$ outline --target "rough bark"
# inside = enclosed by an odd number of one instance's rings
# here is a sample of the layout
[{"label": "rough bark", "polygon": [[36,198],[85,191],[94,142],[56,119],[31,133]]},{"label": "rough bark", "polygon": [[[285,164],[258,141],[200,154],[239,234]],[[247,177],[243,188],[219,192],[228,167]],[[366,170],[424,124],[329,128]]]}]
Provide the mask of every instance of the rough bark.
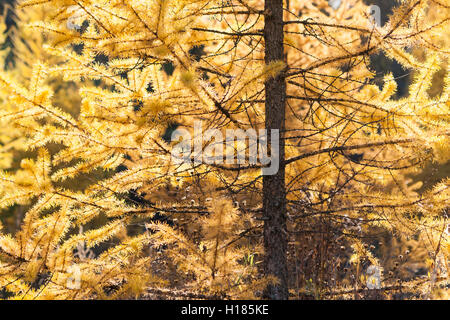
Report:
[{"label": "rough bark", "polygon": [[[263,177],[263,210],[266,220],[264,226],[264,239],[265,257],[264,266],[266,275],[274,275],[280,283],[266,287],[264,298],[280,300],[288,299],[287,272],[287,263],[286,259],[287,245],[286,210],[285,167],[285,152],[284,141],[286,86],[284,74],[281,74],[268,80],[265,85],[265,124],[267,130],[276,129],[280,130],[280,141],[279,156],[280,164],[279,171],[274,175],[267,175]],[[283,0],[265,0],[265,25],[264,29],[265,51],[265,64],[275,61],[285,61],[283,41]]]}]

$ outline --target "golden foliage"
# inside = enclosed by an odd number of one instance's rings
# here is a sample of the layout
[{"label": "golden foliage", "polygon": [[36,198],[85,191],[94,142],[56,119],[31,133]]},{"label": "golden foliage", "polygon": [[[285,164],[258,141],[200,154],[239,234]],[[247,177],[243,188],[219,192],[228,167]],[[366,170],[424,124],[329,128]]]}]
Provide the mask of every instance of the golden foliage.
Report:
[{"label": "golden foliage", "polygon": [[[434,76],[448,63],[449,1],[402,1],[383,28],[371,25],[364,1],[350,0],[334,11],[325,0],[291,2],[285,13],[285,60],[264,65],[263,1],[175,0],[144,1],[118,0],[22,0],[17,15],[20,22],[14,33],[18,62],[15,70],[0,72],[0,208],[5,211],[16,204],[28,209],[16,234],[0,231],[0,287],[20,299],[46,299],[137,298],[149,289],[178,287],[208,296],[226,298],[259,298],[264,287],[276,280],[269,275],[264,276],[260,267],[262,253],[260,214],[261,166],[235,164],[217,165],[204,162],[179,165],[171,160],[172,141],[163,138],[172,125],[193,129],[195,121],[202,121],[205,128],[256,130],[264,128],[264,82],[281,74],[287,82],[286,130],[281,134],[286,143],[286,177],[289,223],[294,256],[301,250],[307,226],[328,234],[316,248],[322,258],[326,256],[322,244],[344,238],[353,250],[349,261],[359,268],[364,258],[376,266],[382,263],[361,241],[376,228],[419,239],[435,262],[440,252],[448,259],[448,238],[443,231],[448,222],[449,183],[447,179],[420,196],[405,178],[429,159],[442,163],[449,161],[449,75],[447,69],[441,94],[429,95]],[[415,73],[407,96],[396,99],[397,84],[392,72],[384,76],[382,89],[373,83],[375,75],[366,64],[371,55],[380,51]],[[332,265],[321,260],[314,291],[323,289],[324,270]],[[80,247],[96,251],[96,256],[84,259],[75,254]],[[424,47],[425,59],[417,58],[408,48]],[[30,154],[14,166],[17,151]],[[152,268],[163,260],[168,268]],[[0,24],[0,43],[6,29]],[[80,181],[87,181],[81,188],[74,187]]]}]

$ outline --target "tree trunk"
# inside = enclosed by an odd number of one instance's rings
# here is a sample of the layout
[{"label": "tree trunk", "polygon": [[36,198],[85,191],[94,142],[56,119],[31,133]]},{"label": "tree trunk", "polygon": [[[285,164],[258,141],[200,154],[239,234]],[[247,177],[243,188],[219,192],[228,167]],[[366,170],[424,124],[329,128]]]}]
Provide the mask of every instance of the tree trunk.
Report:
[{"label": "tree trunk", "polygon": [[[285,76],[281,74],[268,80],[265,85],[265,126],[269,133],[273,129],[278,129],[280,133],[279,162],[279,171],[274,175],[264,175],[263,180],[263,211],[266,219],[264,224],[265,274],[274,276],[278,279],[279,283],[275,285],[269,285],[264,292],[264,297],[270,299],[283,300],[288,298],[287,273],[287,263],[286,259],[287,245],[286,209],[285,170],[285,156],[284,137],[286,89]],[[264,29],[265,51],[265,64],[275,61],[284,61],[283,28],[283,0],[265,0],[265,25]],[[270,151],[270,139],[268,138],[268,147]]]}]

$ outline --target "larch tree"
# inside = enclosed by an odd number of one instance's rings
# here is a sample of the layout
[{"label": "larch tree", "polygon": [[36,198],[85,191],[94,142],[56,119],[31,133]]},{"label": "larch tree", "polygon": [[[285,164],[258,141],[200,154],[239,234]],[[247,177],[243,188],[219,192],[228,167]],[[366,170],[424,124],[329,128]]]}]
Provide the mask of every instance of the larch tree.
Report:
[{"label": "larch tree", "polygon": [[[368,243],[381,229],[406,238],[418,238],[428,251],[433,285],[438,281],[437,262],[448,257],[447,221],[449,192],[449,178],[419,196],[406,182],[406,176],[430,159],[441,162],[449,161],[448,42],[449,0],[421,0],[401,1],[384,27],[378,26],[367,5],[357,0],[345,0],[333,9],[326,0],[303,1],[299,0],[24,0],[19,3],[24,10],[38,8],[49,14],[33,16],[27,28],[44,36],[41,46],[45,51],[23,79],[9,70],[1,73],[1,153],[10,155],[8,139],[21,138],[19,148],[37,152],[15,168],[7,161],[1,163],[0,206],[3,210],[16,204],[29,206],[18,233],[0,233],[0,287],[15,298],[70,299],[141,297],[144,293],[201,298],[255,298],[286,299],[300,296],[307,289],[320,299],[329,293],[326,288],[350,288],[355,295],[363,287],[366,264],[381,270],[382,263]],[[370,66],[370,55],[381,52],[415,73],[407,96],[395,100],[396,80],[391,74],[385,75],[380,89]],[[61,78],[75,84],[82,101],[56,103],[50,79]],[[332,274],[346,259],[356,270],[349,283]],[[428,94],[436,73],[445,69],[442,90],[436,95]],[[410,53],[415,46],[424,50],[422,58]],[[80,181],[88,181],[81,189],[73,187]],[[62,92],[72,90],[74,86],[63,86]]]}]

